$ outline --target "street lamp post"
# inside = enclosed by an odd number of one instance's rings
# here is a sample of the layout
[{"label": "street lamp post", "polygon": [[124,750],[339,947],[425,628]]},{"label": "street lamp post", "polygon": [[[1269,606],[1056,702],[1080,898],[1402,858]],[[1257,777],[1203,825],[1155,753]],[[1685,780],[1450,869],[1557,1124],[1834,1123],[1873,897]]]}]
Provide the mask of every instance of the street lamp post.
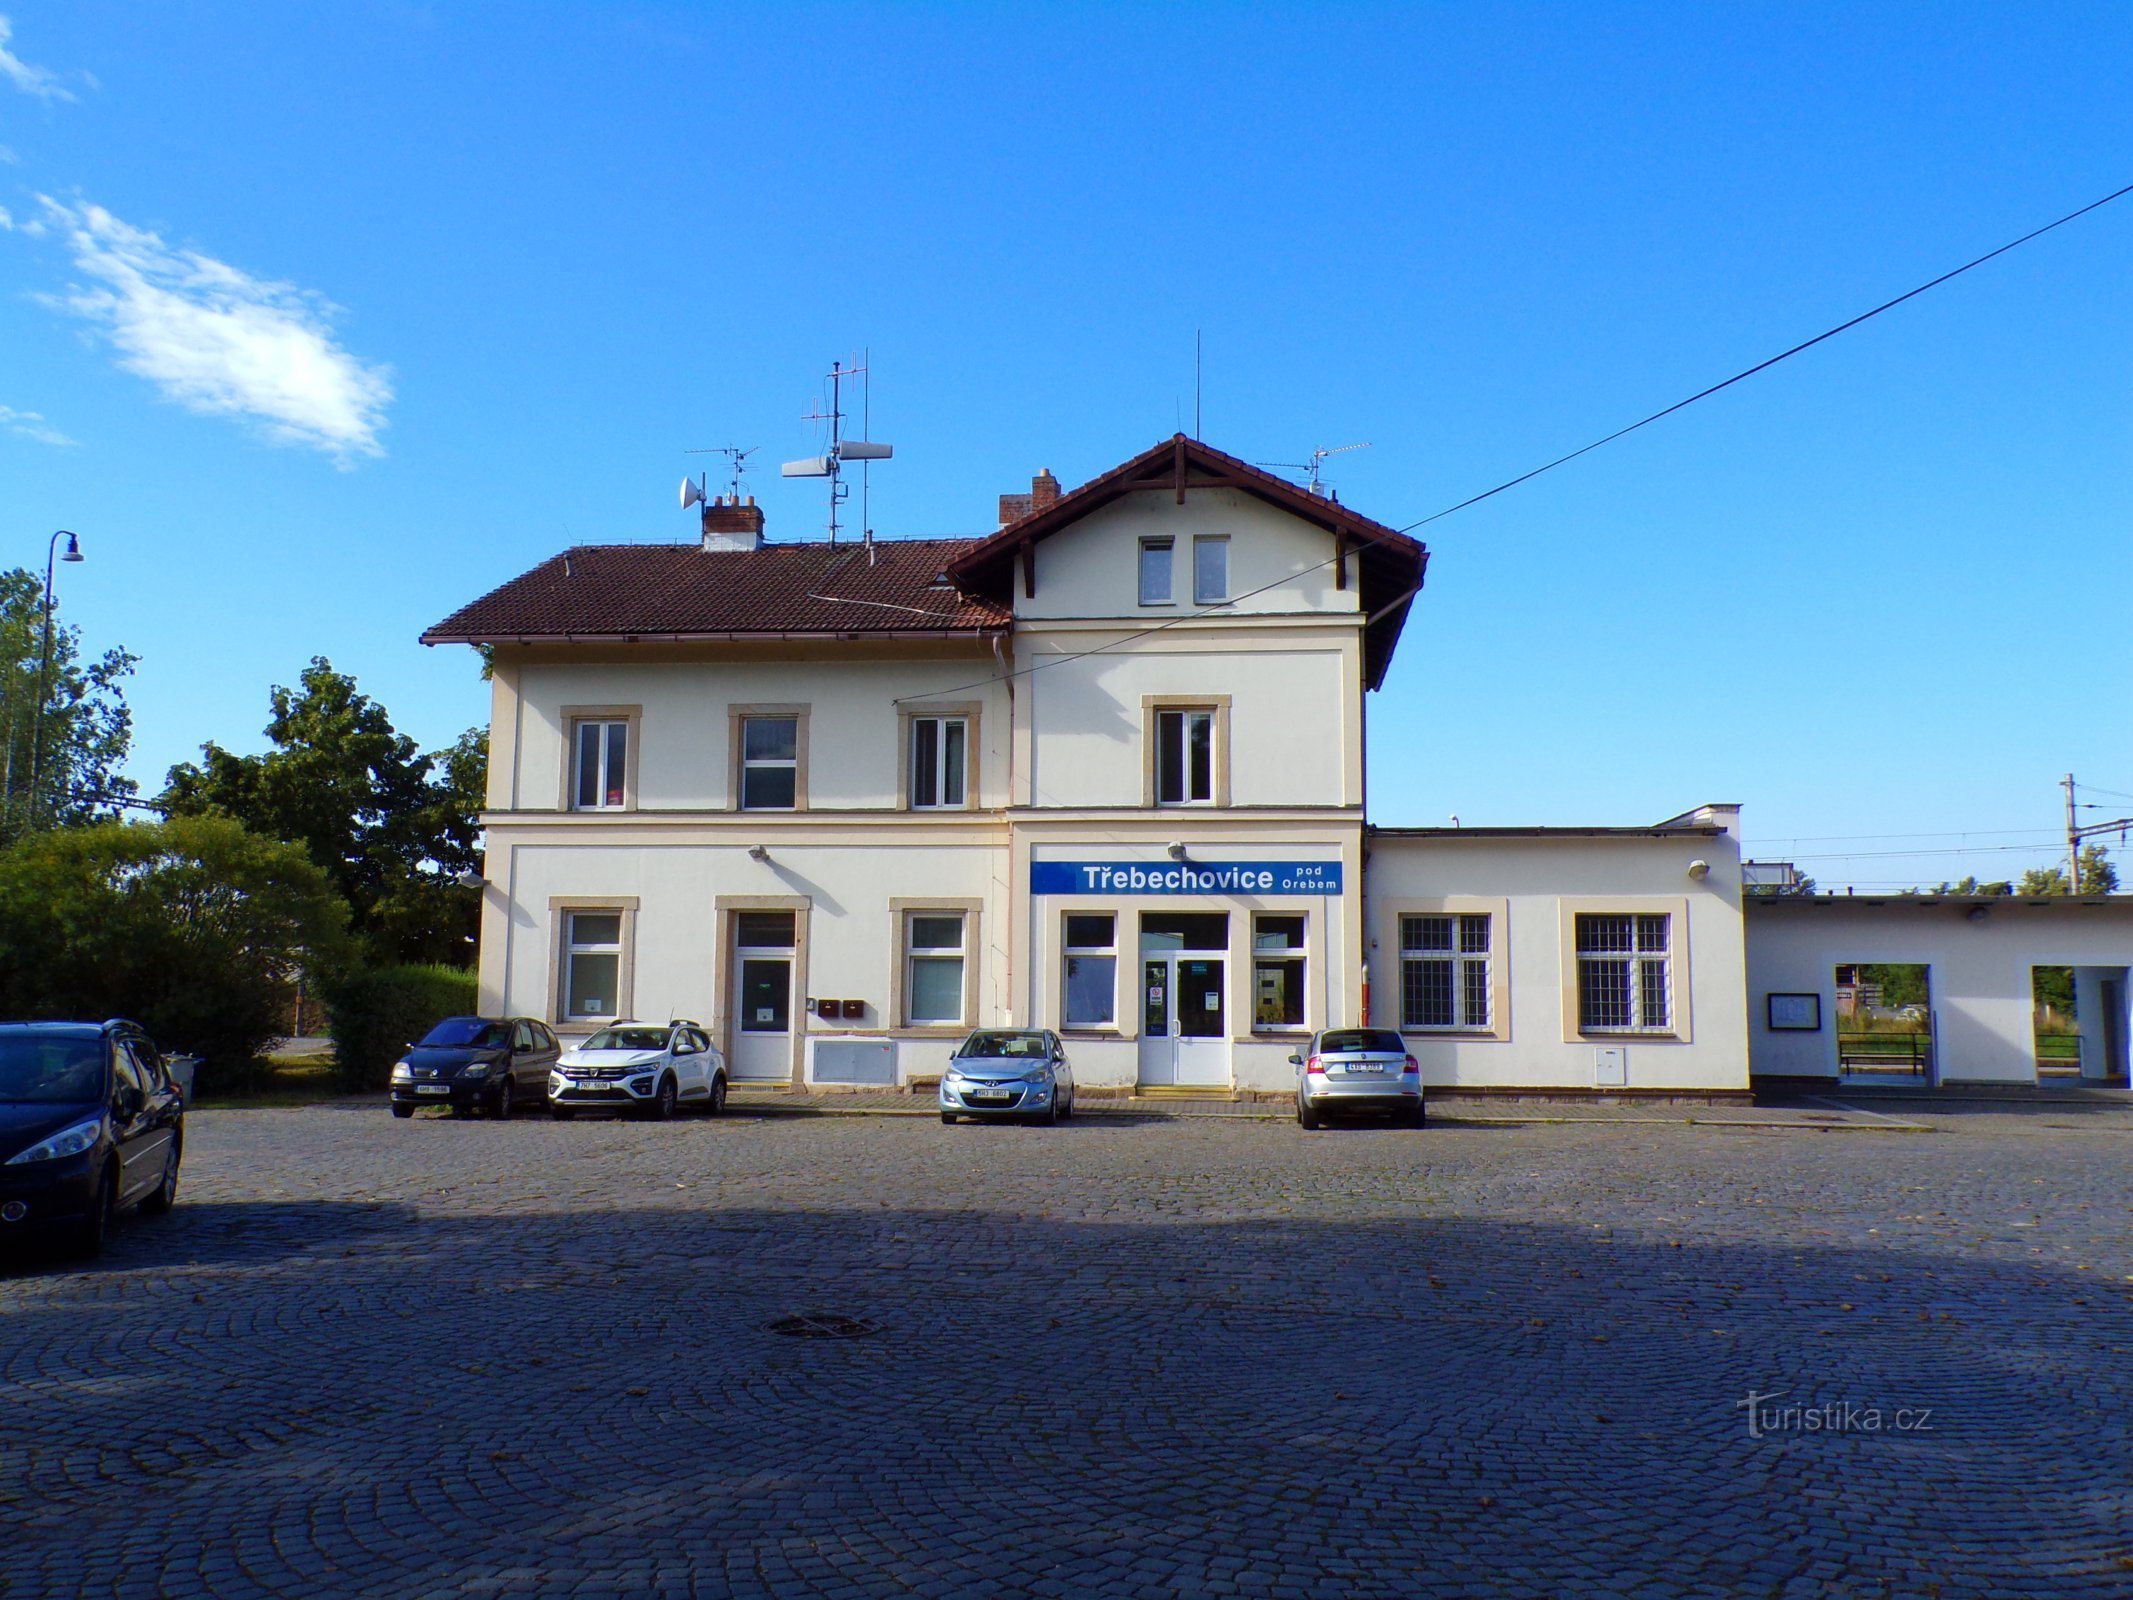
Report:
[{"label": "street lamp post", "polygon": [[[34,722],[30,768],[29,821],[32,828],[36,827],[42,791],[43,760],[49,693],[49,680],[53,648],[54,578],[56,561],[78,563],[84,560],[77,536],[66,529],[54,532],[48,547],[48,560],[43,593],[43,629],[37,703]],[[64,537],[67,547],[64,556],[58,555],[58,543]]]}]

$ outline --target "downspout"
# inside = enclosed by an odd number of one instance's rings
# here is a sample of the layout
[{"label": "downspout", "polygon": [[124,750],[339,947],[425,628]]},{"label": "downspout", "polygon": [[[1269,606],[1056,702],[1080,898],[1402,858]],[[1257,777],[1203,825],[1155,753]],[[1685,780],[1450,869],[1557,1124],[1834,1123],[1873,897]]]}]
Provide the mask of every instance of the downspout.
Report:
[{"label": "downspout", "polygon": [[[1010,821],[1008,844],[1009,858],[1003,899],[1008,911],[1003,946],[1004,975],[1002,993],[1007,997],[1002,1022],[1012,1027],[1015,1017],[1013,946],[1018,908],[1014,905],[1012,827]],[[992,634],[992,648],[1006,691],[1009,714],[1007,721],[1007,807],[1010,812],[1015,803],[1016,698],[1013,675],[1004,650],[1002,632]]]}]

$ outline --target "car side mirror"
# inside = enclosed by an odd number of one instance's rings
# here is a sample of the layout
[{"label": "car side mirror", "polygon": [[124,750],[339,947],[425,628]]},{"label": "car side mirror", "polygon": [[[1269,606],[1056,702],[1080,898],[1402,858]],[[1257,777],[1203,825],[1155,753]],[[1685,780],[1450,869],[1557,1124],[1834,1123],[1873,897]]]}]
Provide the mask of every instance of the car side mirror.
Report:
[{"label": "car side mirror", "polygon": [[139,1088],[130,1084],[121,1086],[117,1098],[117,1109],[122,1117],[130,1118],[139,1114],[145,1106],[145,1092]]},{"label": "car side mirror", "polygon": [[1293,1065],[1301,1065],[1303,1059],[1300,1054],[1292,1053],[1287,1058],[1289,1063]]}]

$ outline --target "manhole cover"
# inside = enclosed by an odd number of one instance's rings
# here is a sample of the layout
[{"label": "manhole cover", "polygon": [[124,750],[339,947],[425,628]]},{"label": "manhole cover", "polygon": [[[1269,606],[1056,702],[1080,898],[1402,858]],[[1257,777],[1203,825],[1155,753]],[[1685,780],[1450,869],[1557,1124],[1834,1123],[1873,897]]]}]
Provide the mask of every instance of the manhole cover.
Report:
[{"label": "manhole cover", "polygon": [[880,1332],[880,1325],[868,1319],[838,1313],[820,1312],[804,1312],[785,1317],[769,1325],[769,1331],[777,1335],[796,1338],[845,1339],[868,1336]]}]

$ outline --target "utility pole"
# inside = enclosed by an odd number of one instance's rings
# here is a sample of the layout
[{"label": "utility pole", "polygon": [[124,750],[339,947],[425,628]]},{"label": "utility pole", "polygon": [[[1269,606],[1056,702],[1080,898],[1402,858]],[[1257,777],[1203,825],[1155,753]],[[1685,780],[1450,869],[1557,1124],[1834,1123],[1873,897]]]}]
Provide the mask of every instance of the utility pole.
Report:
[{"label": "utility pole", "polygon": [[2083,825],[2078,820],[2074,776],[2069,772],[2061,781],[2066,793],[2067,834],[2069,854],[2069,895],[2079,894],[2080,850],[2082,840],[2115,833],[2123,844],[2133,826],[2133,816]]}]

